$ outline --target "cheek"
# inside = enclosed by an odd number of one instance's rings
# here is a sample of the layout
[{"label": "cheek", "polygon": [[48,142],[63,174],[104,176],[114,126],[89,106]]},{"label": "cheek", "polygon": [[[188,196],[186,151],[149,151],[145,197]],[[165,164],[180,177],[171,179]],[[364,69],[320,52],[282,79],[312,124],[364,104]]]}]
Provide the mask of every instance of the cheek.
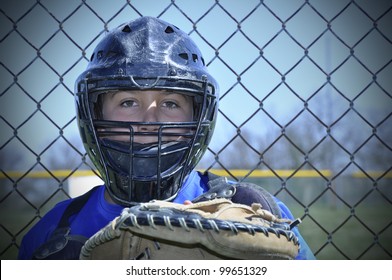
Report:
[{"label": "cheek", "polygon": [[111,106],[106,103],[108,102],[104,103],[102,110],[102,115],[104,120],[113,120],[114,114],[114,108]]},{"label": "cheek", "polygon": [[159,114],[158,119],[161,121],[166,122],[164,121],[171,122],[188,122],[193,121],[193,110],[191,109],[180,109],[182,110],[178,110],[170,111],[164,110]]},{"label": "cheek", "polygon": [[98,134],[100,138],[104,138],[118,141],[125,142],[129,142],[130,140],[131,130],[126,128],[100,128],[102,129],[98,129]]},{"label": "cheek", "polygon": [[185,113],[187,119],[185,120],[189,121],[193,121],[194,119],[194,112],[193,107],[194,106],[190,105],[186,108]]},{"label": "cheek", "polygon": [[131,114],[130,110],[128,109],[109,108],[111,107],[107,108],[104,108],[103,113],[103,117],[105,120],[118,121],[122,121],[126,122],[133,121],[140,121],[140,114]]}]

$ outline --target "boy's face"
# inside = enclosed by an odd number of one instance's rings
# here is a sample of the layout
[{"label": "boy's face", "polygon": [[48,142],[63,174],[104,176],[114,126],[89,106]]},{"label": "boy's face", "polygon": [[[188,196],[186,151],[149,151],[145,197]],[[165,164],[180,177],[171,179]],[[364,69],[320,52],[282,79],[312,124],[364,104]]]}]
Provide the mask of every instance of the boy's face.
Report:
[{"label": "boy's face", "polygon": [[[148,90],[146,91],[122,91],[110,92],[103,94],[102,116],[104,120],[114,121],[133,122],[155,123],[160,122],[191,122],[193,119],[193,102],[192,98],[182,94],[173,92]],[[133,130],[137,133],[146,133],[146,135],[139,135],[134,137],[134,142],[141,143],[149,143],[158,142],[157,135],[148,135],[148,133],[158,132],[159,126],[151,125],[134,125]],[[111,136],[110,139],[120,141],[129,142],[129,136],[125,133],[122,135]],[[164,133],[184,133],[186,129],[175,129],[165,129]],[[167,136],[163,141],[168,141],[179,140],[177,136]],[[123,128],[112,128],[111,131],[123,131]]]}]

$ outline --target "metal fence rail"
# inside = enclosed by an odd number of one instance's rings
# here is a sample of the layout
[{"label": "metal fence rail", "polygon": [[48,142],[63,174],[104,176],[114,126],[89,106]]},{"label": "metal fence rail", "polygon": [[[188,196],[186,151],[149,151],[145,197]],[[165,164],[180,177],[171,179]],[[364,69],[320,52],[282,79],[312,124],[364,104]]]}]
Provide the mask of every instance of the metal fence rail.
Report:
[{"label": "metal fence rail", "polygon": [[[95,45],[106,31],[124,22],[143,15],[156,16],[173,23],[190,34],[202,50],[211,73],[217,78],[221,88],[219,119],[212,143],[198,169],[213,169],[234,179],[254,181],[266,187],[289,206],[294,215],[302,218],[301,231],[318,259],[392,259],[392,192],[391,183],[392,161],[392,35],[390,25],[392,17],[392,2],[387,1],[248,0],[244,1],[222,0],[184,1],[180,0],[51,1],[47,0],[21,1],[2,1],[0,5],[0,119],[0,255],[2,259],[15,259],[23,235],[56,203],[69,197],[69,180],[82,172],[90,173],[95,169],[87,157],[78,137],[73,102],[73,86],[77,75],[83,71]],[[312,174],[312,178],[303,178],[300,174]],[[55,170],[68,170],[65,175]]]}]

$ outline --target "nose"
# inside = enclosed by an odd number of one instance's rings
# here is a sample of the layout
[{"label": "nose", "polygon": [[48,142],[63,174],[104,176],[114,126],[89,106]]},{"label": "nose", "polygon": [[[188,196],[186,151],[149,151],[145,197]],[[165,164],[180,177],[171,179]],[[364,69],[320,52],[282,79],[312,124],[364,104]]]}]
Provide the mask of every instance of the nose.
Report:
[{"label": "nose", "polygon": [[157,136],[155,135],[147,135],[150,133],[155,133],[159,130],[157,125],[152,125],[148,124],[149,123],[158,122],[159,118],[158,117],[158,111],[157,106],[155,101],[154,100],[145,110],[141,118],[142,122],[146,123],[146,124],[140,125],[139,130],[139,131],[143,133],[147,133],[146,135],[142,136],[140,136],[139,142],[145,143],[156,142],[157,142]]},{"label": "nose", "polygon": [[150,105],[146,107],[145,111],[143,112],[142,121],[145,122],[157,122],[158,120],[158,111],[156,101],[153,101]]}]

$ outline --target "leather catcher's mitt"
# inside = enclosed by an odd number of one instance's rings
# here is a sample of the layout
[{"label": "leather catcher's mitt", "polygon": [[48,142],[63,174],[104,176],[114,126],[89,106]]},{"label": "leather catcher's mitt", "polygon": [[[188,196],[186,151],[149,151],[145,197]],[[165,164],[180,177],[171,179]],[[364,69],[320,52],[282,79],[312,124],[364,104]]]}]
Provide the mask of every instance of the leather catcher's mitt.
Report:
[{"label": "leather catcher's mitt", "polygon": [[300,220],[291,221],[277,218],[268,211],[261,209],[260,204],[254,204],[250,206],[234,203],[226,199],[216,199],[188,205],[184,205],[160,201],[154,201],[129,208],[125,208],[120,216],[115,219],[89,239],[82,248],[80,258],[85,259],[221,259],[294,259],[300,249],[298,239],[291,230]]}]

